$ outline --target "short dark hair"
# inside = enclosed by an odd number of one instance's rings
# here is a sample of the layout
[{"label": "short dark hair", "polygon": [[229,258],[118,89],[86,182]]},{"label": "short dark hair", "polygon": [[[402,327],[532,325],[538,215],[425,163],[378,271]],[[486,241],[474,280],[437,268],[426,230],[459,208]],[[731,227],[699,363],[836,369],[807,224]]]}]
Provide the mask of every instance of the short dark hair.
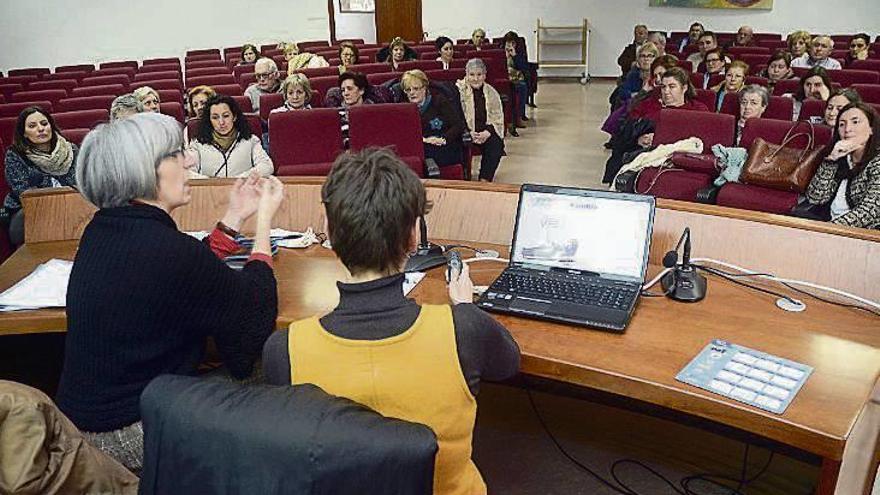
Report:
[{"label": "short dark hair", "polygon": [[24,133],[26,120],[29,116],[35,113],[39,113],[45,116],[51,127],[52,135],[50,142],[50,149],[54,150],[60,133],[51,114],[39,106],[29,106],[21,111],[17,119],[13,141],[11,148],[17,153],[22,156],[29,151],[34,149],[33,145],[27,138]]},{"label": "short dark hair", "polygon": [[768,66],[774,62],[778,60],[783,60],[788,68],[790,67],[792,58],[790,52],[784,49],[777,49],[773,53],[768,60],[767,64]]},{"label": "short dark hair", "polygon": [[349,41],[345,41],[340,43],[338,52],[341,60],[341,54],[344,49],[347,48],[351,49],[353,52],[355,60],[355,64],[359,62],[359,51],[356,45]]},{"label": "short dark hair", "polygon": [[253,51],[255,53],[256,57],[254,61],[258,60],[262,57],[260,52],[259,50],[255,45],[251,44],[245,44],[242,46],[241,53],[241,57],[242,63],[244,60],[244,56],[245,52],[249,49]]},{"label": "short dark hair", "polygon": [[701,31],[705,30],[704,26],[699,22],[693,22],[689,27],[689,29],[691,29],[695,26],[699,26],[701,30]]},{"label": "short dark hair", "polygon": [[443,46],[447,43],[453,44],[454,46],[454,42],[448,37],[444,36],[439,36],[435,41],[435,46],[438,51],[442,49]]},{"label": "short dark hair", "polygon": [[711,31],[703,31],[699,37],[698,39],[700,39],[706,37],[710,37],[717,42],[717,37],[715,33]]},{"label": "short dark hair", "polygon": [[504,43],[511,42],[518,43],[520,38],[517,32],[513,31],[508,31],[503,37],[503,41]]},{"label": "short dark hair", "polygon": [[200,118],[197,140],[201,143],[206,144],[213,142],[213,134],[214,130],[210,118],[210,110],[212,106],[220,104],[227,104],[236,119],[234,125],[238,133],[239,140],[246,140],[250,139],[253,133],[247,119],[235,99],[228,95],[216,94],[208,99]]},{"label": "short dark hair", "polygon": [[673,78],[685,87],[685,100],[690,101],[696,97],[696,91],[691,81],[689,73],[680,67],[673,67],[668,69],[660,79]]},{"label": "short dark hair", "polygon": [[856,39],[862,39],[865,41],[866,45],[870,46],[871,45],[871,41],[870,36],[865,33],[858,33],[854,35],[853,35],[849,42],[851,42]]},{"label": "short dark hair", "polygon": [[368,148],[360,152],[341,154],[336,160],[322,187],[321,195],[326,211],[328,234],[333,250],[353,275],[372,270],[387,274],[396,273],[405,260],[412,242],[413,228],[419,216],[425,214],[430,207],[424,186],[415,173],[392,152],[384,148]]},{"label": "short dark hair", "polygon": [[346,71],[338,76],[338,81],[337,86],[341,86],[345,80],[351,79],[357,88],[366,91],[369,85],[366,75],[362,73],[358,72],[350,71]]},{"label": "short dark hair", "polygon": [[865,151],[860,162],[854,166],[849,175],[851,177],[857,175],[872,161],[880,154],[880,118],[872,106],[860,101],[858,102],[852,102],[843,107],[838,114],[833,131],[833,138],[828,148],[829,152],[840,139],[839,128],[840,119],[844,113],[852,109],[858,109],[867,117],[869,126],[872,130],[872,134],[865,146]]},{"label": "short dark hair", "polygon": [[796,100],[802,101],[806,98],[806,94],[804,88],[807,79],[818,76],[822,79],[823,83],[828,89],[830,94],[833,88],[832,82],[825,68],[820,66],[816,66],[809,69],[801,78],[799,82],[798,90],[795,96]]}]

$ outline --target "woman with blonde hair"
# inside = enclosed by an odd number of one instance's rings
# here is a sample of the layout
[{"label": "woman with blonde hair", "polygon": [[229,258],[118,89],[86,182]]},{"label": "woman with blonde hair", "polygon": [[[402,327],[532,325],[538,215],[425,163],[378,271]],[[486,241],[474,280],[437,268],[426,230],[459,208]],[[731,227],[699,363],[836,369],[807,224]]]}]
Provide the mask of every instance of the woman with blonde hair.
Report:
[{"label": "woman with blonde hair", "polygon": [[716,99],[715,112],[720,111],[725,97],[729,94],[736,94],[740,92],[744,86],[745,78],[749,71],[749,66],[744,62],[739,60],[735,60],[728,65],[725,72],[725,80],[710,89],[716,92]]},{"label": "woman with blonde hair", "polygon": [[391,63],[393,71],[399,71],[399,63],[418,59],[418,55],[416,51],[409,47],[401,37],[396,37],[391,40],[388,46],[380,50],[376,55],[377,61]]},{"label": "woman with blonde hair", "polygon": [[288,76],[281,84],[281,94],[284,96],[285,100],[282,106],[272,109],[270,113],[275,113],[306,109],[312,109],[310,103],[313,92],[308,79],[303,73],[295,73]]},{"label": "woman with blonde hair", "polygon": [[793,59],[801,56],[807,53],[812,37],[812,36],[809,32],[802,30],[798,30],[788,35],[787,40],[788,49]]},{"label": "woman with blonde hair", "polygon": [[280,44],[285,58],[288,63],[288,75],[293,74],[296,70],[306,68],[312,68],[329,67],[329,62],[321,56],[307,52],[300,52],[296,42],[285,42]]},{"label": "woman with blonde hair", "polygon": [[149,86],[143,86],[134,90],[132,93],[141,103],[145,111],[149,112],[160,113],[160,98],[158,92]]},{"label": "woman with blonde hair", "polygon": [[415,69],[405,72],[401,78],[401,86],[409,102],[417,105],[419,110],[422,129],[424,147],[426,159],[433,159],[440,167],[462,163],[462,135],[465,127],[451,102],[440,94],[432,95],[429,89],[429,79],[423,71]]},{"label": "woman with blonde hair", "polygon": [[212,97],[217,94],[211,86],[203,85],[202,85],[191,88],[187,93],[187,119],[199,118],[206,102]]}]

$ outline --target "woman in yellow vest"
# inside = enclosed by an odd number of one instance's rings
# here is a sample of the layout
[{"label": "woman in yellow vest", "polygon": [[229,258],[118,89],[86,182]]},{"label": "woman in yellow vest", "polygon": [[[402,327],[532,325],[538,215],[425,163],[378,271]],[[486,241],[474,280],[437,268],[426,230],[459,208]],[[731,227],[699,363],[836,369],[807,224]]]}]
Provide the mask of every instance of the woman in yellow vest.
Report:
[{"label": "woman in yellow vest", "polygon": [[292,323],[288,331],[276,332],[264,346],[264,370],[269,383],[314,383],[331,394],[350,398],[388,416],[427,425],[437,434],[439,448],[434,469],[434,494],[486,494],[486,485],[471,458],[473,429],[476,415],[476,396],[481,380],[504,380],[518,372],[520,355],[518,347],[505,327],[471,303],[473,287],[466,266],[459,277],[448,284],[452,305],[419,305],[402,294],[403,269],[408,253],[414,251],[418,241],[417,219],[430,208],[423,185],[414,173],[389,150],[372,149],[356,154],[341,154],[322,187],[322,199],[326,210],[328,235],[334,251],[350,273],[349,281],[337,283],[341,302],[331,313]]}]

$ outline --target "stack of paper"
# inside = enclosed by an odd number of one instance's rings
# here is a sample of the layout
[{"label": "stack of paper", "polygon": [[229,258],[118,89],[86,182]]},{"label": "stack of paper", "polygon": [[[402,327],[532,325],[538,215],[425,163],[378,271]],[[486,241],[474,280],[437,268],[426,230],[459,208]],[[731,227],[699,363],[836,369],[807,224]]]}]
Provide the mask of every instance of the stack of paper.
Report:
[{"label": "stack of paper", "polygon": [[67,288],[73,262],[59,259],[52,259],[38,266],[33,272],[0,295],[0,311],[10,311],[36,309],[52,307],[65,307]]}]

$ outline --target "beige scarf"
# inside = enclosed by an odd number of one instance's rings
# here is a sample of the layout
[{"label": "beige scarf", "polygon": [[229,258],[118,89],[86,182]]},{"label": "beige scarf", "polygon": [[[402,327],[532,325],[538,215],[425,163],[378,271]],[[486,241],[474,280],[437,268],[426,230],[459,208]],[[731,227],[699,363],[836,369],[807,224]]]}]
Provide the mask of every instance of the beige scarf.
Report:
[{"label": "beige scarf", "polygon": [[73,162],[74,155],[71,144],[62,135],[57,135],[56,145],[51,153],[47,153],[31,148],[26,153],[26,157],[38,168],[45,173],[54,176],[62,176],[67,174]]},{"label": "beige scarf", "polygon": [[213,140],[216,145],[224,152],[228,151],[233,144],[238,140],[238,132],[234,130],[225,136],[219,134],[215,131],[213,131]]}]

